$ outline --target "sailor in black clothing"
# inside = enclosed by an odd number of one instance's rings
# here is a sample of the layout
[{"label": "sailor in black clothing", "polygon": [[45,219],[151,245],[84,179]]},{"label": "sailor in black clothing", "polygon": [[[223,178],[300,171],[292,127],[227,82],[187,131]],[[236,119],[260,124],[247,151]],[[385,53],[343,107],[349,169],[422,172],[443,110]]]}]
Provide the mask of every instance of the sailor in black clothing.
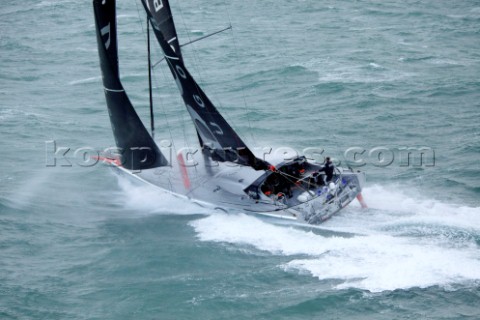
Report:
[{"label": "sailor in black clothing", "polygon": [[333,179],[334,165],[331,160],[330,157],[326,157],[326,160],[324,166],[318,171],[321,172],[325,172],[326,178],[326,182],[330,182]]}]

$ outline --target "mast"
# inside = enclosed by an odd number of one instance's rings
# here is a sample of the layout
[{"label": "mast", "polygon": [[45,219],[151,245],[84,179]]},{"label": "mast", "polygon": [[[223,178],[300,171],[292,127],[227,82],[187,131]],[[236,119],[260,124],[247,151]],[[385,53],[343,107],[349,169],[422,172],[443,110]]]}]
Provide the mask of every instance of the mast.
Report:
[{"label": "mast", "polygon": [[149,92],[150,111],[150,115],[151,133],[153,139],[154,137],[154,121],[153,104],[152,89],[152,85],[151,71],[152,69],[151,64],[151,60],[150,39],[150,25],[148,17],[147,18],[147,40],[148,60],[148,72]]},{"label": "mast", "polygon": [[163,51],[167,63],[196,129],[200,144],[204,152],[208,153],[213,160],[224,162],[232,162],[242,165],[250,166],[256,170],[267,170],[271,165],[262,159],[257,158],[223,117],[189,72],[184,63],[170,7],[168,0],[141,0],[152,25],[153,31]]}]

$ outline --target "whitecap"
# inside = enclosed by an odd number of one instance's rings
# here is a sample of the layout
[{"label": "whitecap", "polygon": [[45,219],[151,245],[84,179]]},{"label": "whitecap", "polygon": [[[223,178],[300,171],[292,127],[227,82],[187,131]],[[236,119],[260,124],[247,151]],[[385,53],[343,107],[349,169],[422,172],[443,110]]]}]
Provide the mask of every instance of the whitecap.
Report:
[{"label": "whitecap", "polygon": [[190,223],[196,232],[199,240],[204,241],[235,244],[241,250],[246,246],[274,255],[281,255],[291,260],[278,267],[290,272],[308,273],[321,281],[336,280],[335,289],[355,288],[375,292],[416,287],[445,286],[474,283],[480,279],[480,263],[478,246],[470,239],[458,243],[453,247],[440,238],[405,234],[399,235],[396,230],[384,227],[397,224],[401,225],[408,221],[415,223],[440,224],[449,229],[453,226],[478,234],[480,230],[480,208],[473,208],[444,203],[434,199],[423,199],[411,196],[397,187],[392,189],[376,185],[365,189],[363,194],[371,209],[362,211],[357,203],[352,206],[321,226],[325,230],[350,232],[349,236],[334,233],[328,236],[307,230],[270,224],[258,218],[242,214],[218,214],[195,220]]}]

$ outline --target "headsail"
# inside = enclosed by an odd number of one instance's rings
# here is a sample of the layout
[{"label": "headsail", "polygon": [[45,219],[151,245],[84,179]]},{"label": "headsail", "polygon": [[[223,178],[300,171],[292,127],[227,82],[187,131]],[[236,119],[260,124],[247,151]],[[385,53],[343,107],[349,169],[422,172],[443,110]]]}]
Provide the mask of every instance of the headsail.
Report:
[{"label": "headsail", "polygon": [[156,32],[156,33],[160,32],[165,40],[174,52],[179,59],[182,59],[181,51],[174,22],[169,3],[167,0],[141,0],[150,16],[153,17],[157,24],[151,24]]},{"label": "headsail", "polygon": [[119,148],[122,156],[122,163],[123,167],[133,170],[138,170],[152,168],[169,164],[162,154],[135,111],[120,81],[119,75],[117,41],[116,16],[115,0],[93,0],[98,48],[103,79],[104,88],[110,120],[117,147]]},{"label": "headsail", "polygon": [[200,143],[204,149],[210,151],[213,159],[220,161],[231,161],[243,165],[247,165],[259,170],[268,168],[269,164],[261,159],[256,158],[252,152],[233,129],[221,115],[185,67],[179,45],[169,4],[167,0],[142,0],[157,39],[164,52],[166,60],[179,89],[188,111],[195,125],[199,137]]}]

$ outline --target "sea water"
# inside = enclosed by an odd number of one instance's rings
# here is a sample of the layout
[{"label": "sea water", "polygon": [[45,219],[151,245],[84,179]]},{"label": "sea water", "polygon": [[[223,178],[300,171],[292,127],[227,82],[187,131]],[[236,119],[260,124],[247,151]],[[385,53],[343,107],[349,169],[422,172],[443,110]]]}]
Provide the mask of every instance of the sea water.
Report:
[{"label": "sea water", "polygon": [[[287,153],[316,150],[317,161],[328,155],[367,173],[368,181],[362,194],[370,209],[364,210],[356,202],[317,228],[277,223],[246,214],[213,212],[159,193],[149,186],[139,186],[82,157],[114,145],[101,81],[91,1],[8,1],[0,6],[0,146],[0,319],[480,319],[480,29],[480,3],[476,1],[273,1],[175,0],[171,2],[181,44],[232,25],[232,29],[183,48],[185,63],[223,115],[254,150]],[[127,0],[118,2],[120,70],[123,83],[145,126],[149,126],[145,17],[140,1]],[[197,146],[195,131],[164,61],[154,71],[156,141],[162,143],[175,138],[176,148]],[[402,155],[409,148],[413,153],[424,150],[422,161]],[[160,48],[153,44],[153,61],[161,60]]]}]

